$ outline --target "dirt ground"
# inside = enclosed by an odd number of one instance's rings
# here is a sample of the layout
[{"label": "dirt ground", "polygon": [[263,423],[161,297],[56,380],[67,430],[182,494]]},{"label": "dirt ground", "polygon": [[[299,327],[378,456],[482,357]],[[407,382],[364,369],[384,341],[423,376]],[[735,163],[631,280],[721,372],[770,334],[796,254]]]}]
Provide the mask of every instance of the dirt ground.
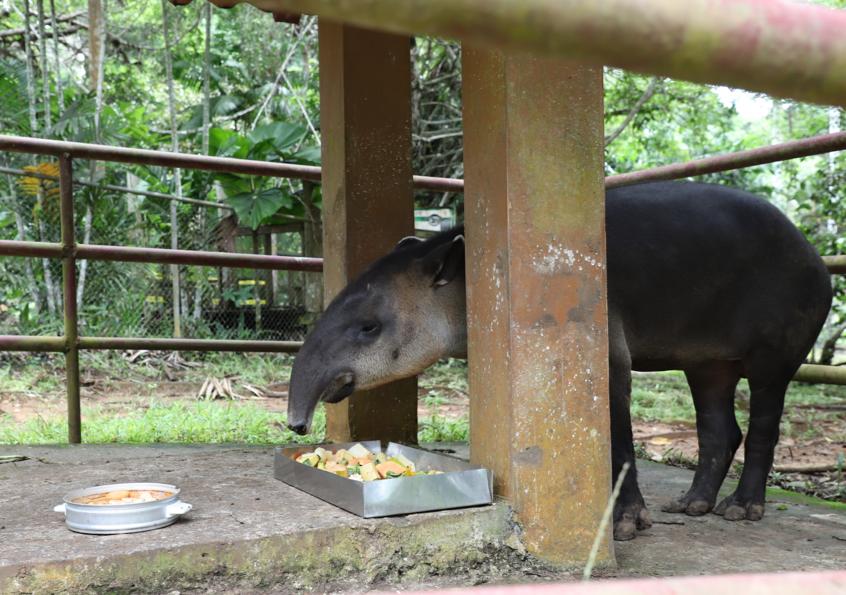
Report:
[{"label": "dirt ground", "polygon": [[[782,437],[776,450],[771,484],[791,490],[846,503],[846,400],[823,405],[796,405],[784,412],[791,424],[791,435]],[[195,401],[203,382],[184,380],[184,374],[175,373],[156,381],[142,378],[121,379],[103,370],[85,372],[82,381],[83,417],[85,411],[97,410],[99,414],[119,415],[145,408],[145,402],[154,399],[167,402]],[[695,425],[688,423],[661,423],[635,419],[632,425],[638,456],[653,461],[694,469],[698,451]],[[9,414],[17,423],[40,417],[44,419],[65,415],[64,393],[60,375],[53,390],[0,390],[0,415]],[[419,415],[425,417],[435,414],[445,419],[453,420],[467,417],[469,406],[467,395],[463,391],[447,386],[434,386],[441,398],[428,400],[429,389],[420,388]],[[234,377],[231,389],[239,396],[232,403],[251,403],[272,412],[284,412],[287,407],[287,384],[282,383],[261,387],[263,393],[275,395],[259,397]],[[737,476],[738,464],[743,462],[743,447],[738,452],[730,476]],[[815,415],[813,410],[824,406],[826,415]],[[42,374],[55,376],[57,371],[46,368]]]}]

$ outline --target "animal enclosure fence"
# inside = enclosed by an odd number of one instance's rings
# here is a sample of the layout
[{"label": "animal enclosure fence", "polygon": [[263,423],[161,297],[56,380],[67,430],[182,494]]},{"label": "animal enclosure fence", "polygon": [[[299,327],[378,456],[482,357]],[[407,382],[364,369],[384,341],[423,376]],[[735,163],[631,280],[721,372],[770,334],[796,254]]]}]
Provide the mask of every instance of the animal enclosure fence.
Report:
[{"label": "animal enclosure fence", "polygon": [[[322,259],[302,257],[102,245],[77,243],[74,222],[73,187],[73,159],[85,158],[127,163],[137,163],[299,179],[314,182],[320,180],[320,168],[316,167],[179,154],[7,136],[0,136],[0,150],[55,156],[59,159],[61,241],[50,243],[0,239],[0,256],[11,256],[54,259],[62,262],[62,293],[64,332],[62,336],[30,336],[0,335],[0,350],[62,352],[66,355],[69,442],[81,442],[79,372],[78,350],[138,349],[212,351],[295,352],[302,345],[300,341],[94,336],[80,335],[76,293],[76,261],[87,259],[95,263],[144,263],[162,265],[187,265],[268,271],[315,273],[322,271]],[[608,177],[606,188],[648,181],[675,179],[748,167],[846,149],[846,133],[836,133]],[[846,368],[811,364],[802,366],[795,380],[846,385]],[[463,192],[464,180],[415,176],[414,183],[417,189],[444,192]],[[823,257],[831,274],[846,274],[846,254]],[[203,206],[220,207],[215,202]]]}]

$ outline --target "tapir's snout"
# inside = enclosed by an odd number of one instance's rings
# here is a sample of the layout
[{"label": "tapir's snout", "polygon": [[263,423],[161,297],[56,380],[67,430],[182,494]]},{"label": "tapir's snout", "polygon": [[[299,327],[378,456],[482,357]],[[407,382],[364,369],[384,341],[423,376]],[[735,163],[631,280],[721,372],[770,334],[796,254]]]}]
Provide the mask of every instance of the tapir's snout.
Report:
[{"label": "tapir's snout", "polygon": [[294,363],[289,388],[288,417],[288,429],[300,435],[309,434],[315,409],[319,402],[338,403],[356,391],[356,375],[348,368],[339,368],[327,364],[325,350],[321,350],[318,342],[308,340]]},{"label": "tapir's snout", "polygon": [[288,429],[294,432],[299,435],[304,435],[308,433],[308,428],[306,424],[299,424],[295,425],[291,424],[288,424]]}]

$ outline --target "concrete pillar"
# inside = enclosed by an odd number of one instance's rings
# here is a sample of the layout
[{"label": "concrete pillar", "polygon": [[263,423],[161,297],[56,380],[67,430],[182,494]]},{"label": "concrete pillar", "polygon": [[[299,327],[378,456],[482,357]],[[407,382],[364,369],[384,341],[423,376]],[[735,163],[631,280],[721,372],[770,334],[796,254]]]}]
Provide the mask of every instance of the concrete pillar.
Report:
[{"label": "concrete pillar", "polygon": [[[464,46],[463,62],[465,150],[465,198],[470,384],[471,460],[494,470],[496,491],[510,499],[516,511],[527,549],[545,560],[565,566],[581,566],[586,561],[611,489],[608,395],[608,354],[604,217],[602,68],[569,61]],[[614,562],[609,530],[598,555],[598,566]]]},{"label": "concrete pillar", "polygon": [[[319,23],[320,95],[321,101],[324,278],[326,303],[373,261],[391,250],[402,237],[413,234],[413,203],[411,162],[410,37],[366,30],[321,19]],[[337,405],[327,405],[327,438],[336,441],[376,439],[416,442],[417,422],[416,378],[357,394]]]}]

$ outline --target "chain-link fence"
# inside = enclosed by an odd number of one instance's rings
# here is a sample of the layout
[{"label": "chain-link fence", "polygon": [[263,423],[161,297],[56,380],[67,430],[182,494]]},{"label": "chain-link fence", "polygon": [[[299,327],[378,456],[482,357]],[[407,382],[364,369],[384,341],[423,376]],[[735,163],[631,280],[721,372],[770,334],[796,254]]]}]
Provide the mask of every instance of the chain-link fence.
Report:
[{"label": "chain-link fence", "polygon": [[[320,309],[322,276],[318,273],[238,269],[82,260],[77,265],[79,321],[80,333],[87,336],[164,337],[302,340]],[[137,178],[116,166],[107,173],[109,183],[75,187],[76,236],[79,243],[166,248],[172,248],[171,198],[118,190],[124,188],[139,191]],[[176,245],[179,249],[303,256],[304,221],[291,221],[254,230],[240,224],[230,208],[175,201]],[[55,259],[0,258],[0,334],[37,335],[62,335],[61,262]],[[6,159],[0,190],[0,239],[59,242],[58,182],[19,174],[23,171],[55,176],[58,172],[53,159],[40,157],[36,162],[14,154]],[[87,173],[83,170],[78,178],[84,181]]]}]

